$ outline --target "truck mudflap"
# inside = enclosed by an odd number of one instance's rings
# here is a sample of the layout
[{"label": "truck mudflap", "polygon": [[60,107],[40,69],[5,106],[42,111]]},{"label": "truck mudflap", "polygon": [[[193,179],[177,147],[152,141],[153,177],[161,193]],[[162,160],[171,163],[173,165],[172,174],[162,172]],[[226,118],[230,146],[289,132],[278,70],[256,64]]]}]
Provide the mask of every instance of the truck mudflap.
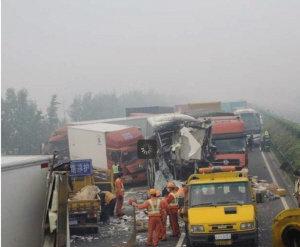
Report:
[{"label": "truck mudflap", "polygon": [[253,243],[254,247],[257,239],[257,230],[253,230],[251,231],[244,232],[224,233],[219,233],[211,234],[213,233],[205,234],[192,234],[188,233],[187,236],[192,247],[194,245],[209,246],[220,246],[224,245],[237,246],[249,246],[249,243]]}]

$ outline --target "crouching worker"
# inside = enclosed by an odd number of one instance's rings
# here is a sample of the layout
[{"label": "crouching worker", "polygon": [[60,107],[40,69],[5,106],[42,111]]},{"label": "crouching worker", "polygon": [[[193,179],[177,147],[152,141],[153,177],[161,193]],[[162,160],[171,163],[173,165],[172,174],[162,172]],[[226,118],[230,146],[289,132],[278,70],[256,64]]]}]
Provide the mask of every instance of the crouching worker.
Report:
[{"label": "crouching worker", "polygon": [[[165,204],[160,202],[162,201],[156,197],[156,190],[154,189],[150,189],[149,193],[150,197],[150,199],[146,201],[141,205],[139,205],[134,202],[131,204],[134,206],[138,209],[147,209],[148,211],[149,222],[148,227],[148,237],[147,246],[158,246],[159,237],[161,224],[161,209],[165,207]],[[154,240],[152,240],[153,236],[153,232],[154,234]]]},{"label": "crouching worker", "polygon": [[163,198],[162,200],[161,198],[161,194],[159,190],[156,190],[156,196],[161,200],[161,204],[164,206],[161,209],[161,220],[160,229],[159,240],[160,238],[162,242],[167,241],[166,228],[167,219],[167,215],[170,214],[169,209],[170,209],[168,204]]},{"label": "crouching worker", "polygon": [[116,196],[112,193],[108,191],[100,191],[99,196],[101,200],[101,209],[100,220],[104,222],[106,222],[109,218],[109,216],[113,217],[114,215],[114,211],[116,203]]}]

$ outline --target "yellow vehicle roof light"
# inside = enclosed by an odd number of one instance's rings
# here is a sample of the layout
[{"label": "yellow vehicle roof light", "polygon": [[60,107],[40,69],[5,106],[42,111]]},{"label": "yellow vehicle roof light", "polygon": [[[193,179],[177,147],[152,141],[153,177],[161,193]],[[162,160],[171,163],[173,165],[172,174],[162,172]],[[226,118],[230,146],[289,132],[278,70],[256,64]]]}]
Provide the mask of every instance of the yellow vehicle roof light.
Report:
[{"label": "yellow vehicle roof light", "polygon": [[231,172],[236,170],[236,167],[232,166],[215,166],[213,167],[203,168],[199,168],[199,173],[202,174],[212,173],[223,172]]}]

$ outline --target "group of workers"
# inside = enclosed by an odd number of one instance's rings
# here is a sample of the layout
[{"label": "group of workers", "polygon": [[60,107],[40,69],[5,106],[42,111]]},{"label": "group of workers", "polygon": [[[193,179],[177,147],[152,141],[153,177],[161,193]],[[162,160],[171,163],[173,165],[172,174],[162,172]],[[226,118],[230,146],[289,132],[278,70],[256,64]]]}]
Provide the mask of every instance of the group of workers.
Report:
[{"label": "group of workers", "polygon": [[[154,189],[150,189],[149,192],[150,199],[145,201],[143,204],[138,204],[134,202],[131,204],[138,209],[146,209],[149,218],[148,231],[148,237],[147,246],[158,246],[159,238],[162,241],[167,241],[166,228],[167,220],[167,216],[169,216],[170,225],[172,229],[172,233],[171,237],[180,237],[180,230],[178,222],[178,204],[179,196],[177,191],[176,186],[173,182],[169,182],[167,186],[168,194],[165,198],[161,198],[161,192]],[[152,237],[154,232],[154,238]]]},{"label": "group of workers", "polygon": [[[138,205],[135,201],[131,204],[138,209],[146,209],[146,212],[149,218],[148,229],[148,237],[147,246],[158,246],[159,239],[162,241],[167,241],[166,227],[167,221],[167,216],[169,216],[170,225],[172,229],[172,233],[171,237],[180,237],[180,230],[178,222],[178,207],[179,196],[177,191],[176,186],[173,182],[169,182],[167,186],[168,195],[163,199],[160,191],[153,189],[149,189],[149,195],[150,199],[146,200],[143,204]],[[99,195],[101,199],[101,209],[102,209],[100,218],[102,222],[106,222],[109,218],[114,216],[114,210],[116,205],[116,215],[119,217],[124,215],[122,209],[124,198],[124,186],[121,179],[123,173],[119,173],[115,181],[115,185],[116,195],[108,191],[101,191]],[[152,237],[154,232],[154,238]]]}]

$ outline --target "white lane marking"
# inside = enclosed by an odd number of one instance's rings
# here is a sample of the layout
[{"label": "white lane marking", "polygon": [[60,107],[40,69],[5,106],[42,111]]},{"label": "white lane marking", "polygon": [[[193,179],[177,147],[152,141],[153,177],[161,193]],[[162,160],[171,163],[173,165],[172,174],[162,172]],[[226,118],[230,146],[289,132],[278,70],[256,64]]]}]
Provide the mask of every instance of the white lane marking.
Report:
[{"label": "white lane marking", "polygon": [[181,233],[180,239],[179,240],[176,246],[177,247],[181,247],[183,243],[184,239],[186,235],[185,233]]},{"label": "white lane marking", "polygon": [[[278,184],[278,183],[273,173],[267,160],[263,152],[261,152],[263,158],[269,172],[273,181],[277,186]],[[287,203],[285,198],[284,197],[280,197],[282,203],[285,209],[285,210],[289,209],[289,207]]]}]

